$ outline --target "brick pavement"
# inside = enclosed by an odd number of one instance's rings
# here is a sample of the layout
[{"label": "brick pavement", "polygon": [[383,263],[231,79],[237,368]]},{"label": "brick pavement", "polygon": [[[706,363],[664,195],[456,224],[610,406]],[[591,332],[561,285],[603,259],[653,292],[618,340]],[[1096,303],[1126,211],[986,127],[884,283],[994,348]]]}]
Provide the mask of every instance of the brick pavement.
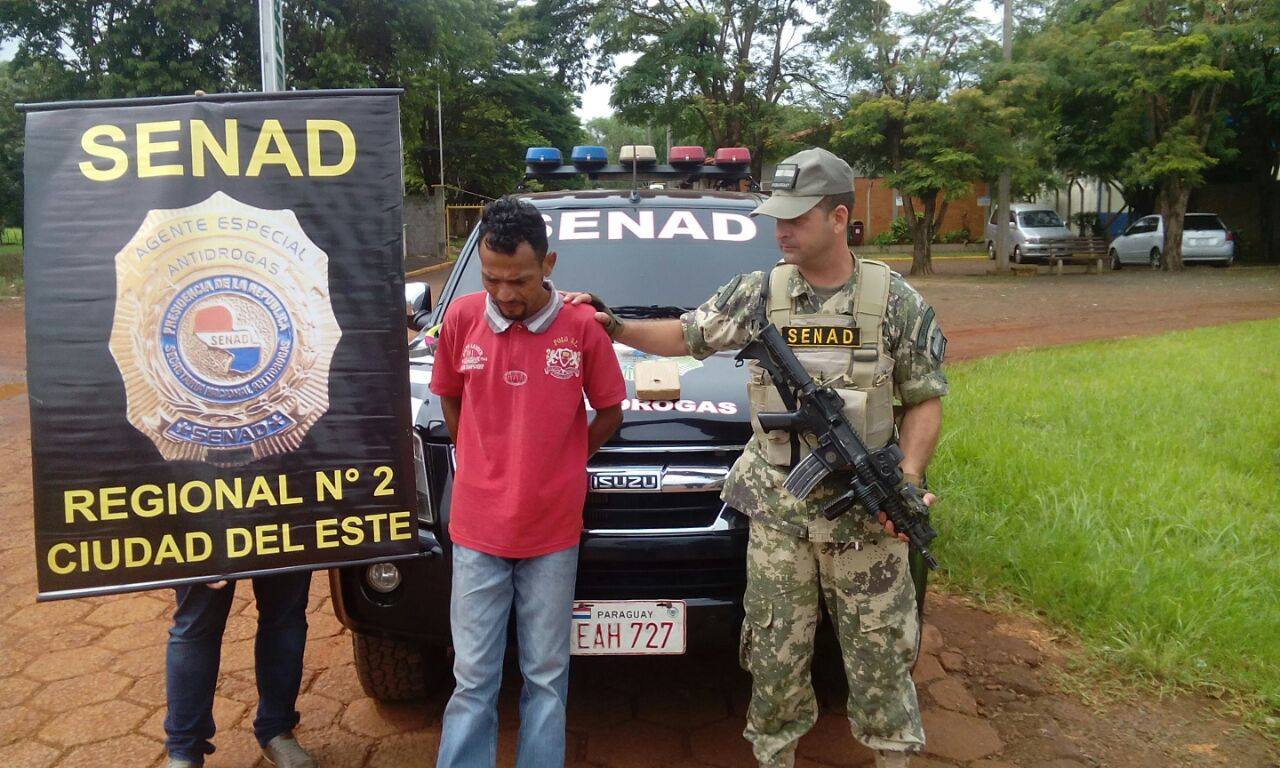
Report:
[{"label": "brick pavement", "polygon": [[[75,768],[162,765],[164,702],[163,654],[172,596],[168,591],[37,604],[32,547],[30,464],[26,396],[0,399],[0,462],[6,478],[0,486],[0,525],[9,534],[0,540],[0,765],[4,768]],[[750,751],[740,735],[750,683],[731,652],[717,655],[668,659],[586,659],[575,662],[569,712],[569,745],[573,765],[615,768],[674,766],[750,766]],[[349,633],[336,621],[324,574],[312,579],[306,671],[298,707],[303,716],[298,735],[327,768],[430,765],[438,742],[444,693],[416,703],[386,706],[364,696],[355,675]],[[208,765],[241,768],[263,765],[251,729],[256,697],[253,669],[254,608],[250,589],[238,589],[224,639],[221,676],[214,709],[219,729]],[[842,718],[840,683],[819,682],[825,713],[800,746],[800,766],[861,766],[870,756],[853,741]],[[947,687],[944,696],[965,729],[979,729],[988,740],[955,752],[967,758],[995,750],[1000,741],[992,727],[973,717],[972,701],[958,684]],[[518,670],[509,666],[501,697],[500,764],[510,765],[514,758]],[[920,666],[930,677],[947,675],[931,653]],[[920,759],[919,766],[955,765],[941,760]]]},{"label": "brick pavement", "polygon": [[[29,432],[19,304],[0,304],[0,499],[0,626],[0,768],[162,765],[164,700],[163,653],[171,601],[170,591],[36,605],[32,540]],[[1061,656],[1060,640],[1030,619],[995,616],[943,595],[930,601],[922,658],[915,669],[928,731],[929,753],[913,761],[916,768],[976,768],[1120,766],[1127,768],[1228,765],[1251,768],[1278,765],[1276,751],[1201,700],[1123,701],[1100,709],[1054,689],[1052,681]],[[575,661],[570,693],[569,744],[572,765],[608,768],[680,766],[751,766],[750,753],[741,733],[750,682],[728,652],[711,656],[658,659],[582,659]],[[431,765],[437,745],[445,694],[412,704],[381,705],[364,696],[356,679],[348,634],[335,619],[323,574],[312,579],[309,637],[298,734],[327,768]],[[257,699],[251,660],[256,614],[247,588],[238,590],[226,634],[215,711],[219,729],[210,767],[244,768],[263,765],[250,728]],[[843,717],[843,677],[831,650],[819,656],[815,679],[823,716],[800,744],[800,767],[869,765],[869,756],[850,736]],[[500,765],[513,760],[518,672],[508,667],[501,699]],[[960,284],[951,288],[955,314],[973,305]],[[1262,316],[1275,314],[1273,287],[1256,307]],[[969,318],[978,325],[1008,325],[1008,317]],[[1239,275],[1243,283],[1275,274]],[[1011,297],[1003,306],[1028,305]]]}]

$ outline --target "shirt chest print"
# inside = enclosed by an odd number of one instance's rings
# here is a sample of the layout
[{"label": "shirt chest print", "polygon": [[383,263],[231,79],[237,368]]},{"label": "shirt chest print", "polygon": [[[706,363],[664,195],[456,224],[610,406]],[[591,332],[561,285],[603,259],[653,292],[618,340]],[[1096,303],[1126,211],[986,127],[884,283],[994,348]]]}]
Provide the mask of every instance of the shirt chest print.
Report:
[{"label": "shirt chest print", "polygon": [[547,350],[544,372],[548,375],[560,380],[567,380],[581,377],[581,368],[582,356],[579,339],[565,336],[555,339]]},{"label": "shirt chest print", "polygon": [[460,371],[480,371],[486,368],[487,358],[482,348],[477,344],[473,343],[469,343],[464,346],[462,351],[459,368]]}]

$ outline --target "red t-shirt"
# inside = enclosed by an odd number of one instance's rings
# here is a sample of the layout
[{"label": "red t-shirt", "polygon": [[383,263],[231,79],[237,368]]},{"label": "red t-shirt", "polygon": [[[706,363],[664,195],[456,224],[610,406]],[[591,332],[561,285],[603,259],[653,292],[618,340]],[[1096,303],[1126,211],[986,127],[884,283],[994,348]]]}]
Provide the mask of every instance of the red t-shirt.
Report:
[{"label": "red t-shirt", "polygon": [[[552,553],[578,544],[587,485],[586,469],[588,434],[584,392],[595,409],[617,406],[626,396],[626,388],[612,344],[589,305],[564,305],[543,332],[535,333],[518,321],[497,333],[486,318],[486,293],[474,293],[455,300],[447,310],[439,337],[430,387],[436,395],[461,397],[462,405],[456,438],[456,466],[449,529],[452,540],[466,547],[499,557],[526,558]],[[557,293],[550,301],[562,301]]]}]

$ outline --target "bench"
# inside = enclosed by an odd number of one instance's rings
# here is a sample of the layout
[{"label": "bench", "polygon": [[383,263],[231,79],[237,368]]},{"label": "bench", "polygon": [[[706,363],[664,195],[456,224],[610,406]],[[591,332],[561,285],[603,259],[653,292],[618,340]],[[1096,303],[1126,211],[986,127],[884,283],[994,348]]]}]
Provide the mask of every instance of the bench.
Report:
[{"label": "bench", "polygon": [[1063,274],[1062,269],[1064,263],[1085,265],[1088,271],[1101,272],[1107,255],[1107,242],[1101,238],[1079,237],[1053,241],[1047,244],[1043,257],[1051,266],[1055,274],[1059,275]]}]

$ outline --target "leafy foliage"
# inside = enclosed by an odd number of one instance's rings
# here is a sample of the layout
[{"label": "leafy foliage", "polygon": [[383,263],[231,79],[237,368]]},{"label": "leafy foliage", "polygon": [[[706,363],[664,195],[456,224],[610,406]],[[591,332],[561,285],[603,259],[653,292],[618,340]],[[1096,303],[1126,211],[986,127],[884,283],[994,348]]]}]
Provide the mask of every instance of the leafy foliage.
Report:
[{"label": "leafy foliage", "polygon": [[746,146],[751,149],[757,175],[765,155],[781,156],[790,135],[815,126],[834,111],[831,97],[824,88],[820,55],[804,36],[812,25],[798,0],[728,0],[714,3],[703,0],[581,0],[568,4],[593,17],[591,29],[601,40],[600,54],[609,62],[621,54],[635,54],[639,57],[616,75],[612,100],[620,118],[631,124],[670,126],[675,133],[709,146]]},{"label": "leafy foliage", "polygon": [[[571,145],[581,136],[571,88],[581,72],[580,48],[565,35],[534,48],[523,42],[532,22],[551,23],[505,0],[292,0],[285,5],[287,84],[292,88],[404,87],[401,103],[407,187],[426,190],[440,181],[440,132],[444,127],[445,183],[493,197],[511,190],[522,175],[524,148],[531,144]],[[235,0],[13,0],[0,5],[0,35],[18,43],[12,66],[0,78],[0,89],[18,89],[25,100],[89,99],[258,89],[259,76],[256,4]],[[20,126],[7,111],[0,121],[0,141],[8,165],[14,135],[20,146]],[[559,61],[562,70],[551,74],[541,71],[545,61]],[[0,207],[12,193],[0,188]]]},{"label": "leafy foliage", "polygon": [[1006,162],[1032,162],[1038,155],[1033,152],[1018,153],[1012,130],[1022,112],[995,95],[975,88],[980,67],[993,51],[982,22],[973,14],[972,0],[939,0],[925,3],[917,13],[893,12],[886,0],[839,0],[833,7],[819,37],[832,45],[831,59],[859,91],[832,136],[832,147],[865,175],[883,178],[902,194],[915,250],[911,274],[932,272],[930,243],[934,240],[947,209],[947,201],[969,193],[973,182],[990,178]]}]

